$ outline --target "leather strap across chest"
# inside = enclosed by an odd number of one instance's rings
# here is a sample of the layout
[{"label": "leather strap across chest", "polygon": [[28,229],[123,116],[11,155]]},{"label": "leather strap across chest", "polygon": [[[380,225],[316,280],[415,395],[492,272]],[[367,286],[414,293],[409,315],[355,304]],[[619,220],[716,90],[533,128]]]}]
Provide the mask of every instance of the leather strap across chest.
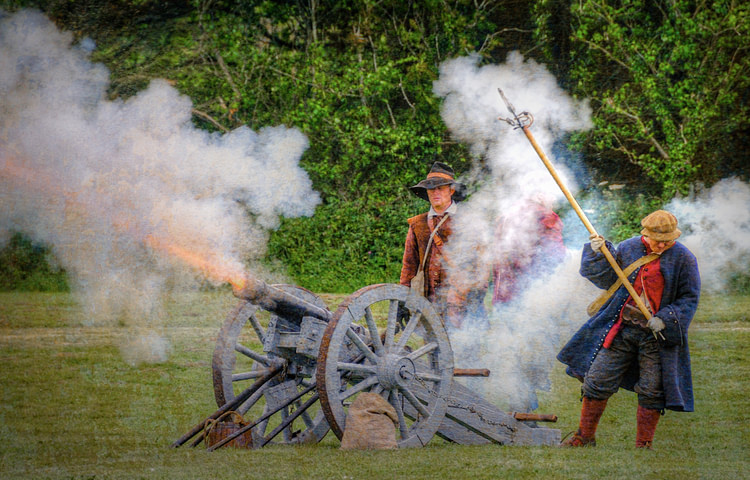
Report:
[{"label": "leather strap across chest", "polygon": [[[622,280],[618,278],[610,287],[609,289],[604,292],[587,307],[587,314],[592,317],[603,306],[622,284]],[[623,271],[626,277],[638,268],[654,260],[660,256],[653,253],[652,254],[646,255],[638,259],[626,267]]]},{"label": "leather strap across chest", "polygon": [[[423,271],[429,252],[430,248],[435,237],[442,224],[447,220],[449,215],[445,214],[439,222],[431,232],[424,253],[424,255],[419,268],[419,271]],[[429,224],[429,217],[428,222]]]}]

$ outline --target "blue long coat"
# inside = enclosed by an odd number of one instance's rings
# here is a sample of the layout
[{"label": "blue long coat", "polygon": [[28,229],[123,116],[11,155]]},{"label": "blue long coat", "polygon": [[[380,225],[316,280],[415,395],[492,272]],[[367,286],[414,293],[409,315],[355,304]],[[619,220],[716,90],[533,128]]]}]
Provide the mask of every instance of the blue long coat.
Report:
[{"label": "blue long coat", "polygon": [[[694,406],[690,360],[687,337],[688,329],[698,305],[700,290],[700,277],[695,257],[683,244],[677,242],[661,255],[660,268],[665,284],[659,312],[654,313],[666,323],[663,333],[667,340],[659,342],[662,367],[663,386],[666,399],[666,408],[678,411],[693,411]],[[608,332],[616,321],[623,306],[630,296],[625,287],[621,286],[602,308],[583,325],[557,355],[558,360],[567,365],[566,373],[579,379],[584,377],[600,349]],[[606,289],[617,280],[616,274],[601,252],[594,252],[588,243],[583,247],[580,274],[600,288]],[[616,249],[607,241],[607,246],[623,269],[647,253],[639,235],[624,241]],[[633,363],[620,386],[632,391],[639,376],[637,361]],[[637,269],[628,277],[632,285],[637,275]]]}]

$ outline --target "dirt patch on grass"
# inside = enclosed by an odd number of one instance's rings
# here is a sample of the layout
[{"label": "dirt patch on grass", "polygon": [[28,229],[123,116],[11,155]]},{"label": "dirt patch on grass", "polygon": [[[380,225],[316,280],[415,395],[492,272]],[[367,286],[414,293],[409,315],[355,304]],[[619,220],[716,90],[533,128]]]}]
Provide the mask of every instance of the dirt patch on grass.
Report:
[{"label": "dirt patch on grass", "polygon": [[701,331],[721,332],[732,331],[750,331],[750,323],[744,322],[719,322],[715,323],[702,323],[691,325],[690,332]]},{"label": "dirt patch on grass", "polygon": [[[30,328],[10,329],[6,328],[0,329],[0,347],[9,347],[26,348],[33,347],[42,348],[52,346],[56,347],[65,346],[96,346],[119,345],[133,337],[134,333],[133,329],[112,327],[65,327],[63,328]],[[217,328],[195,327],[175,327],[165,329],[161,332],[163,336],[172,340],[195,340],[215,339],[217,332]]]}]

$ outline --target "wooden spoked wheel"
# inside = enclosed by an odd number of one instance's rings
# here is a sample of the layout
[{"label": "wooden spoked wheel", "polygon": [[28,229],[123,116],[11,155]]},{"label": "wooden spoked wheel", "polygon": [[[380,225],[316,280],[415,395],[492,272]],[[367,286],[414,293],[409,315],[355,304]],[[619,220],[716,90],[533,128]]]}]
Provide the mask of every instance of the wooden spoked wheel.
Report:
[{"label": "wooden spoked wheel", "polygon": [[366,287],[349,296],[337,309],[323,336],[317,365],[317,383],[321,406],[332,429],[339,439],[343,437],[348,409],[354,398],[361,392],[373,392],[382,396],[394,407],[398,418],[397,439],[399,447],[423,446],[428,443],[441,425],[447,409],[447,399],[450,395],[453,371],[453,354],[442,320],[431,303],[423,297],[412,293],[409,288],[394,284],[380,284]]},{"label": "wooden spoked wheel", "polygon": [[[315,366],[316,358],[308,359],[300,357],[298,362],[294,358],[282,372],[271,379],[236,409],[248,421],[258,419],[274,410],[278,411],[252,429],[253,445],[259,447],[271,442],[293,444],[321,441],[330,428],[319,405],[314,372],[310,376],[300,373]],[[212,361],[213,384],[217,405],[223,406],[259,378],[271,367],[288,361],[273,353],[263,351],[268,323],[274,321],[288,331],[299,331],[300,326],[274,315],[247,301],[241,301],[228,315],[219,333]],[[307,290],[293,285],[273,285],[278,288],[322,308],[326,308],[325,302]],[[276,427],[294,415],[298,415],[288,426],[278,431]]]}]

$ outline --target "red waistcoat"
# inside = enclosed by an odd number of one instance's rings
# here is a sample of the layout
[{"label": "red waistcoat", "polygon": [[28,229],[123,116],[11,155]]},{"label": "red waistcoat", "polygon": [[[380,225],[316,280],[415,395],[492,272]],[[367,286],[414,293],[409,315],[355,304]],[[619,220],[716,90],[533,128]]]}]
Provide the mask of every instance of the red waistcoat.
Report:
[{"label": "red waistcoat", "polygon": [[[648,300],[648,305],[651,312],[658,312],[665,285],[664,278],[660,268],[660,257],[657,258],[641,267],[632,286],[639,296],[645,289],[645,294]],[[603,345],[604,349],[610,347],[614,338],[623,327],[622,318],[623,312],[621,308],[617,322],[612,327],[605,338]],[[646,247],[646,255],[650,254],[651,250],[647,242],[642,237],[642,241]],[[636,305],[632,297],[628,297],[626,304]]]}]

